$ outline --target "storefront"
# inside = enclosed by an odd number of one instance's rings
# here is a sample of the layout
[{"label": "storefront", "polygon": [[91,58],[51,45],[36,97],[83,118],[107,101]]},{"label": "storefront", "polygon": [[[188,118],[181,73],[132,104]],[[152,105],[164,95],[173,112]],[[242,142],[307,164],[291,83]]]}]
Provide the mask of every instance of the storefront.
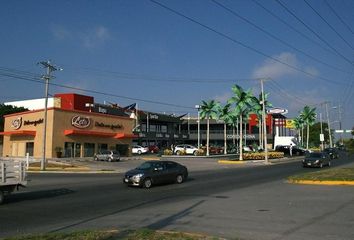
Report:
[{"label": "storefront", "polygon": [[[46,158],[67,157],[91,157],[97,152],[101,150],[119,150],[122,156],[127,156],[131,154],[132,139],[136,137],[132,132],[134,120],[128,117],[111,115],[77,110],[71,110],[53,107],[48,109],[47,120],[46,147]],[[30,156],[37,158],[43,157],[43,148],[44,110],[34,110],[5,116],[4,132],[0,133],[4,136],[3,145],[3,156],[16,157],[21,157],[26,156],[27,152]]]}]

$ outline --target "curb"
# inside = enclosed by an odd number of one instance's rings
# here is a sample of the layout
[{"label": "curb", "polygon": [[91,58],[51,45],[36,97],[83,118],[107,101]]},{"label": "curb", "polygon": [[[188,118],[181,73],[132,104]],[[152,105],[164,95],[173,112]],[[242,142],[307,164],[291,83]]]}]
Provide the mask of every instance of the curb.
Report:
[{"label": "curb", "polygon": [[245,161],[235,160],[237,161],[227,160],[218,160],[218,163],[221,164],[245,164],[246,162]]},{"label": "curb", "polygon": [[345,185],[354,186],[354,181],[331,181],[309,180],[287,180],[288,183],[294,184],[298,184],[315,185]]}]

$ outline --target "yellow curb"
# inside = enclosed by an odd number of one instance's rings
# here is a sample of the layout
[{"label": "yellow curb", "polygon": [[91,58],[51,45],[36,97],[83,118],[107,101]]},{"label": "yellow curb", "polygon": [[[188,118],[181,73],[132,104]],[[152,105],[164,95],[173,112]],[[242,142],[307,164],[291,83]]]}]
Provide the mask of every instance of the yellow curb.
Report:
[{"label": "yellow curb", "polygon": [[218,163],[221,164],[244,164],[245,162],[246,161],[242,161],[236,160],[237,161],[227,160],[219,160]]},{"label": "yellow curb", "polygon": [[145,157],[141,159],[147,161],[154,160],[160,160],[160,158],[156,157]]},{"label": "yellow curb", "polygon": [[300,184],[315,185],[349,185],[354,186],[354,181],[326,181],[304,180],[288,180],[288,183]]}]

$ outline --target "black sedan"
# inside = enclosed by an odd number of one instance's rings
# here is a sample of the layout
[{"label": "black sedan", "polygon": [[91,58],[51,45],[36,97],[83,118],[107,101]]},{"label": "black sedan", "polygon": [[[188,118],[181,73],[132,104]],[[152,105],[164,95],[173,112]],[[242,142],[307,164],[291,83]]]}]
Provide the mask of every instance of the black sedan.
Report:
[{"label": "black sedan", "polygon": [[324,151],[325,152],[332,158],[330,159],[337,159],[339,155],[338,150],[335,148],[325,148]]},{"label": "black sedan", "polygon": [[327,153],[323,152],[313,152],[308,154],[307,154],[305,158],[302,163],[303,165],[303,167],[318,167],[322,168],[324,166],[330,166],[331,164],[331,159],[329,155]]},{"label": "black sedan", "polygon": [[[293,146],[292,149],[292,155],[296,156],[300,156],[305,155],[305,154],[309,152],[308,151],[304,149],[300,148],[296,146]],[[275,150],[279,152],[283,152],[285,156],[286,155],[290,155],[290,146],[284,145],[280,145],[276,146]]]},{"label": "black sedan", "polygon": [[171,161],[147,161],[142,164],[136,168],[126,172],[124,177],[123,182],[128,185],[149,188],[153,185],[163,184],[164,183],[175,182],[179,184],[183,182],[187,179],[188,175],[188,171],[186,167],[178,163]]}]

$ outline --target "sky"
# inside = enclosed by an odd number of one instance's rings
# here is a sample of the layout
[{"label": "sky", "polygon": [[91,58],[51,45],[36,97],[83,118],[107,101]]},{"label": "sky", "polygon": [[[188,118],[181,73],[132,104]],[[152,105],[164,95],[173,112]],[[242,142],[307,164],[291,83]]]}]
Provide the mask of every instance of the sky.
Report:
[{"label": "sky", "polygon": [[63,71],[54,71],[48,94],[73,92],[93,96],[98,103],[115,103],[124,106],[137,102],[139,108],[156,112],[197,115],[195,106],[203,100],[217,100],[224,104],[232,95],[231,87],[236,84],[258,95],[260,91],[260,79],[264,79],[264,87],[273,106],[288,109],[287,118],[297,117],[305,105],[316,107],[317,114],[326,119],[324,102],[328,102],[328,112],[332,128],[339,129],[340,119],[344,130],[354,127],[354,0],[201,0],[132,0],[78,1],[3,0],[0,4],[0,102],[39,98],[46,94],[43,80],[38,80],[46,71],[38,62],[49,60]]}]

